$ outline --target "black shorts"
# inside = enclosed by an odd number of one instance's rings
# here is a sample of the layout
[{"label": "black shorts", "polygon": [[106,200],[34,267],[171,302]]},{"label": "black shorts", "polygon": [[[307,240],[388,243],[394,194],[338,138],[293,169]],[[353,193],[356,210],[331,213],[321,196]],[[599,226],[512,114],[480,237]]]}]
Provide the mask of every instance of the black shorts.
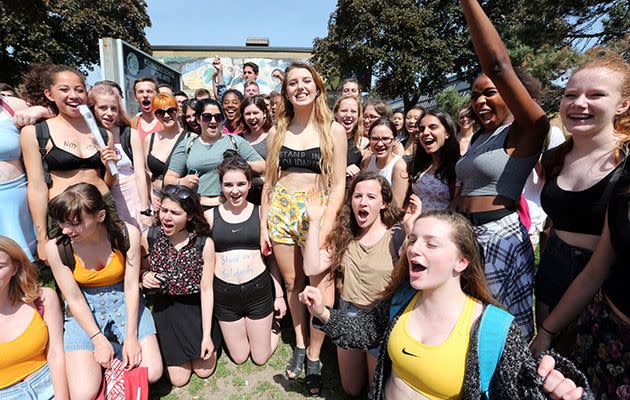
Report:
[{"label": "black shorts", "polygon": [[255,320],[264,318],[274,311],[274,289],[270,274],[265,270],[264,272],[246,283],[240,284],[230,284],[215,277],[213,282],[214,292],[214,315],[220,321],[233,322],[245,317]]}]

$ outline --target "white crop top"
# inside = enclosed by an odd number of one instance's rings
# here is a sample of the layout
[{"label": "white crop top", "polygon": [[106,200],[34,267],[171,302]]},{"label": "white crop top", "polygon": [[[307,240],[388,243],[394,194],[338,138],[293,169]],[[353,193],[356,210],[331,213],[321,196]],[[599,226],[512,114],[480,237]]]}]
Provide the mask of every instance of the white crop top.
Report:
[{"label": "white crop top", "polygon": [[375,172],[379,175],[384,177],[388,181],[391,186],[392,184],[393,170],[395,165],[402,157],[396,154],[384,168],[380,169],[376,166],[376,157],[373,155],[371,155],[367,170]]}]

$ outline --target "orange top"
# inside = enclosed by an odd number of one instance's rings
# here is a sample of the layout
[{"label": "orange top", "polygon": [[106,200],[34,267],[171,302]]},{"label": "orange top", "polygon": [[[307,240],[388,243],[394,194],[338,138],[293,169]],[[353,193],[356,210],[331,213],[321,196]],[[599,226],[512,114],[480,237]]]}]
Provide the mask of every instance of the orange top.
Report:
[{"label": "orange top", "polygon": [[95,287],[101,287],[113,285],[123,281],[124,277],[125,263],[124,257],[118,249],[112,252],[106,265],[99,268],[93,269],[87,268],[75,253],[74,255],[75,261],[75,268],[73,272],[74,277],[77,283],[82,286]]},{"label": "orange top", "polygon": [[46,356],[46,352],[48,341],[48,329],[46,324],[38,312],[35,310],[34,315],[29,325],[22,334],[12,341],[0,343],[0,389],[16,384],[30,375],[42,367],[47,363]]}]

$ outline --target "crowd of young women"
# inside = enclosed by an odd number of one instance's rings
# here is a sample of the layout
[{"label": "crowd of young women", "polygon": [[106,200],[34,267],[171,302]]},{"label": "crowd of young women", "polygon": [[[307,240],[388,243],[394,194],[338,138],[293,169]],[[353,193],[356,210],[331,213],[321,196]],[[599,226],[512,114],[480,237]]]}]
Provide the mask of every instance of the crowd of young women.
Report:
[{"label": "crowd of young women", "polygon": [[[476,0],[461,1],[483,73],[473,82],[470,105],[454,117],[436,109],[395,112],[382,100],[361,101],[359,81],[346,79],[331,113],[322,79],[311,65],[295,62],[285,70],[281,93],[270,100],[227,89],[221,99],[186,99],[159,92],[155,80],[141,78],[133,85],[142,113],[130,120],[123,111],[120,88],[114,82],[100,81],[88,91],[81,73],[62,65],[36,65],[20,86],[22,98],[0,96],[0,284],[0,398],[96,398],[104,371],[116,356],[128,367],[147,366],[149,383],[166,374],[173,386],[185,385],[193,373],[204,379],[214,373],[221,346],[235,363],[266,364],[280,341],[278,322],[289,311],[295,336],[295,348],[284,372],[289,380],[304,374],[307,394],[322,395],[320,351],[326,334],[336,345],[342,390],[356,397],[369,387],[369,398],[479,398],[483,394],[498,398],[622,398],[629,393],[630,315],[624,289],[627,276],[629,166],[625,162],[630,134],[630,66],[619,56],[602,49],[591,50],[569,78],[559,113],[570,139],[546,153],[549,121],[513,68],[500,37]],[[544,183],[540,201],[552,227],[536,273],[533,246],[518,210],[526,180],[535,167]],[[106,147],[98,147],[77,106],[90,105]],[[37,266],[49,265],[63,301],[53,291],[39,286]],[[503,322],[503,338],[489,345],[484,320]],[[531,349],[536,355],[556,345],[563,353],[534,358],[526,342],[533,338]],[[483,380],[488,353],[495,353],[489,379]],[[119,170],[115,176],[107,165],[113,161]],[[538,326],[534,326],[534,291]]]}]

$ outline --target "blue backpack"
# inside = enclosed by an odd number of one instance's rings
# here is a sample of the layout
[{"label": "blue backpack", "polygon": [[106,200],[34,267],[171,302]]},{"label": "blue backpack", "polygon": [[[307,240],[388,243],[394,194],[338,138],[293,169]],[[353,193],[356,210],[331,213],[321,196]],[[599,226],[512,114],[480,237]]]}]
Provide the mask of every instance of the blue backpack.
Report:
[{"label": "blue backpack", "polygon": [[[483,312],[480,323],[478,337],[478,347],[480,382],[480,390],[485,399],[491,399],[490,387],[490,383],[500,359],[508,333],[514,317],[506,311],[492,305],[488,305]],[[391,302],[389,316],[390,321],[396,316],[402,307],[408,304],[417,291],[410,286],[408,281],[393,295]]]}]

